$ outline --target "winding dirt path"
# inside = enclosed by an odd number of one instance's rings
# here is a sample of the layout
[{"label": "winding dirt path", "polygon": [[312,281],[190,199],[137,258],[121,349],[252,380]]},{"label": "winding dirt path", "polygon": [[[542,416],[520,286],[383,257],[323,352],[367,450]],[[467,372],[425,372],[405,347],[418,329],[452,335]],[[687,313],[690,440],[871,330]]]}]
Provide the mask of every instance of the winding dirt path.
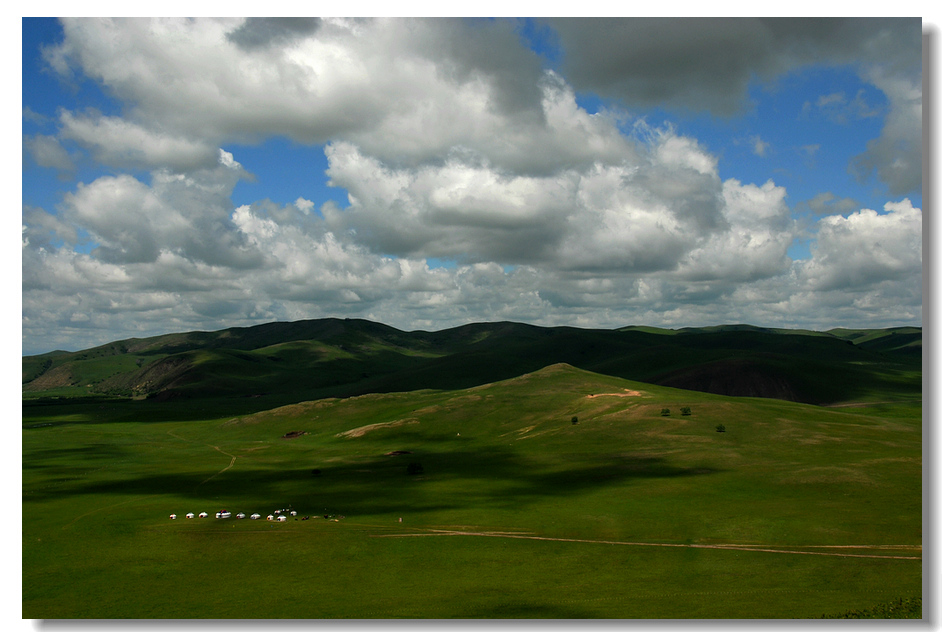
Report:
[{"label": "winding dirt path", "polygon": [[[235,455],[223,451],[220,447],[210,444],[201,444],[214,449],[222,454],[231,458],[230,463],[224,468],[197,484],[198,487],[233,467],[237,459]],[[168,434],[179,440],[191,443],[201,443],[181,437],[173,432],[168,430]]]},{"label": "winding dirt path", "polygon": [[[385,534],[374,535],[370,537],[415,537],[460,536],[490,537],[580,543],[677,548],[692,548],[789,554],[882,559],[921,560],[921,545],[811,545],[807,546],[795,545],[770,548],[759,545],[725,544],[697,544],[618,541],[566,538],[557,538],[517,533],[480,531],[432,530],[420,533]],[[799,548],[868,549],[882,549],[918,551],[920,555],[883,555],[840,552],[793,550]]]},{"label": "winding dirt path", "polygon": [[99,512],[142,500],[146,497],[137,497],[132,499],[109,505],[108,505],[91,510],[83,514],[78,516],[68,523],[62,526],[63,530],[73,525],[81,519]]},{"label": "winding dirt path", "polygon": [[854,402],[848,403],[826,404],[821,405],[824,408],[868,408],[883,405],[906,404],[921,404],[923,399],[918,399],[888,401],[872,402]]},{"label": "winding dirt path", "polygon": [[228,470],[235,464],[237,457],[224,451],[217,446],[208,444],[205,444],[223,454],[232,458],[229,464],[221,470],[198,484],[197,487],[205,483]]}]

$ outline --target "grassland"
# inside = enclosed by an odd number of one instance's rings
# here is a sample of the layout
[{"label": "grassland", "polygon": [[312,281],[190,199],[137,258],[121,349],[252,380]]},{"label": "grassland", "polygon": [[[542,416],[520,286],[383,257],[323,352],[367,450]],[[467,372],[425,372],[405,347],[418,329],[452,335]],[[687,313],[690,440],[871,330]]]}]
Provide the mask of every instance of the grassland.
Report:
[{"label": "grassland", "polygon": [[[253,413],[243,400],[149,401],[103,398],[75,402],[23,401],[23,618],[814,618],[862,611],[921,596],[922,492],[921,403],[908,396],[892,403],[829,408],[770,399],[729,397],[635,382],[558,364],[519,377],[466,389],[381,393],[307,401]],[[264,515],[290,505],[299,515],[285,523],[211,518],[221,508]],[[209,511],[208,519],[183,519],[190,512]],[[422,474],[407,474],[409,463],[421,463]]]}]

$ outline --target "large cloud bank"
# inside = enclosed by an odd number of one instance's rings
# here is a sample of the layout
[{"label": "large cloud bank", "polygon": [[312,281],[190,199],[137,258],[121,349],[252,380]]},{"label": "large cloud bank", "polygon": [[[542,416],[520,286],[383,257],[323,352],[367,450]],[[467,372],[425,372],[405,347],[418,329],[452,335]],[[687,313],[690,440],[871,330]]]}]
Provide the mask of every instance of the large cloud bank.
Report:
[{"label": "large cloud bank", "polygon": [[[689,23],[557,21],[551,24],[566,51],[566,62],[554,72],[523,44],[513,21],[408,20],[64,19],[65,40],[45,53],[49,65],[64,78],[87,77],[103,85],[125,106],[120,114],[61,110],[55,134],[23,139],[38,164],[70,171],[69,147],[118,172],[76,185],[56,209],[23,208],[23,329],[25,353],[88,345],[122,337],[188,329],[211,329],[273,320],[345,315],[377,319],[406,329],[446,327],[477,320],[513,319],[537,323],[608,327],[636,323],[671,326],[735,322],[819,328],[921,322],[921,211],[902,196],[921,187],[921,93],[918,21],[877,22],[720,21],[708,29]],[[651,126],[620,109],[590,114],[577,103],[576,90],[590,90],[631,103],[650,101],[726,114],[740,107],[748,76],[778,73],[820,60],[856,64],[862,77],[886,93],[890,106],[883,132],[855,162],[861,177],[879,177],[894,196],[882,207],[796,222],[780,185],[719,178],[718,157],[668,126]],[[264,200],[236,207],[232,191],[248,174],[224,145],[260,141],[277,135],[325,149],[329,183],[350,193],[347,206],[302,197],[287,206]],[[787,252],[796,239],[812,240],[810,258],[792,261]]]}]

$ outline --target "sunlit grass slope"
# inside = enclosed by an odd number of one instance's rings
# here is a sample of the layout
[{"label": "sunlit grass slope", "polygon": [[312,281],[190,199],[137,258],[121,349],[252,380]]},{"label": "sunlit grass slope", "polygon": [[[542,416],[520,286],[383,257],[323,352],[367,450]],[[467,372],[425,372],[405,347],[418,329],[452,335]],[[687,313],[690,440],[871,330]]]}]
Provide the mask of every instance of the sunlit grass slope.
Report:
[{"label": "sunlit grass slope", "polygon": [[[27,618],[476,618],[784,618],[835,615],[921,595],[921,407],[918,403],[868,408],[829,409],[768,399],[732,398],[633,382],[557,364],[517,378],[463,390],[390,393],[304,402],[253,414],[211,415],[185,422],[163,421],[154,402],[101,402],[101,417],[54,406],[24,406],[23,457],[23,616]],[[299,516],[284,523],[211,518],[221,508],[264,515],[289,505]],[[208,519],[183,519],[190,512],[209,511]]]}]

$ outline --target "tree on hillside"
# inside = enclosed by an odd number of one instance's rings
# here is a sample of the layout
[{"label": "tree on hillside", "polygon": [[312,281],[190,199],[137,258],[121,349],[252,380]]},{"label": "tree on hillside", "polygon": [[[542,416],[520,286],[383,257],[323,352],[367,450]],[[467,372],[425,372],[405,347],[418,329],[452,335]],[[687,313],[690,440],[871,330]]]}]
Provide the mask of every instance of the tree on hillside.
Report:
[{"label": "tree on hillside", "polygon": [[691,415],[691,408],[688,406],[684,406],[686,407],[681,407],[681,413],[683,416],[687,416]]},{"label": "tree on hillside", "polygon": [[571,423],[574,425],[578,424],[578,420],[579,421],[577,416],[573,416],[571,419]]},{"label": "tree on hillside", "polygon": [[661,411],[661,416],[670,416],[670,409],[668,408],[662,408]]}]

